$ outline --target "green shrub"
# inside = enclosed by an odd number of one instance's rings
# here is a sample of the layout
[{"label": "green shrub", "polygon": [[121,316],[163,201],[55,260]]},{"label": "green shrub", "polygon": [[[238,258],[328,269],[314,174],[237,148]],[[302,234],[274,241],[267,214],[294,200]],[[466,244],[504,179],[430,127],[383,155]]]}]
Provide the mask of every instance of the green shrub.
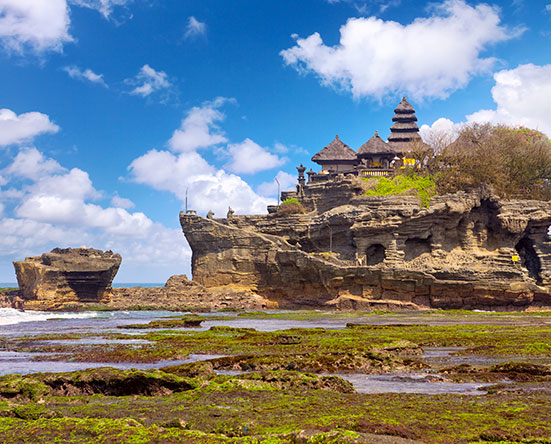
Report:
[{"label": "green shrub", "polygon": [[408,172],[407,173],[398,175],[391,178],[382,177],[378,178],[374,189],[366,191],[365,195],[370,196],[382,196],[402,194],[413,191],[421,200],[421,206],[428,207],[431,199],[436,193],[436,186],[432,177]]},{"label": "green shrub", "polygon": [[298,204],[300,203],[298,199],[296,198],[289,198],[282,201],[281,204]]}]

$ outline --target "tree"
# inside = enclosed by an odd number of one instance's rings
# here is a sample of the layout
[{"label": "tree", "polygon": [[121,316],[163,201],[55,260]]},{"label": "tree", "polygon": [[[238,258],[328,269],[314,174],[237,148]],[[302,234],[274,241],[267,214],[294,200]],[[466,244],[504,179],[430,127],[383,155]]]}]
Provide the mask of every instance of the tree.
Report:
[{"label": "tree", "polygon": [[442,150],[435,156],[431,169],[435,179],[439,193],[455,192],[460,190],[467,191],[485,186],[491,187],[496,194],[505,198],[517,198],[547,200],[551,200],[551,141],[541,132],[522,127],[514,128],[499,126],[474,124],[464,127],[457,140]]}]

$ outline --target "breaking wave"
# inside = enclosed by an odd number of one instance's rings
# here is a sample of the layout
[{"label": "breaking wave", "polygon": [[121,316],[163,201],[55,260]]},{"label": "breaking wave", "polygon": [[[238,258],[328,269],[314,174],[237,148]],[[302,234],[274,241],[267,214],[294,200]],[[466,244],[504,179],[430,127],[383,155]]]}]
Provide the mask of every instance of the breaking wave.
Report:
[{"label": "breaking wave", "polygon": [[46,321],[52,319],[78,319],[93,318],[98,316],[98,312],[65,313],[33,311],[21,311],[10,308],[0,308],[0,326],[10,325],[27,322]]}]

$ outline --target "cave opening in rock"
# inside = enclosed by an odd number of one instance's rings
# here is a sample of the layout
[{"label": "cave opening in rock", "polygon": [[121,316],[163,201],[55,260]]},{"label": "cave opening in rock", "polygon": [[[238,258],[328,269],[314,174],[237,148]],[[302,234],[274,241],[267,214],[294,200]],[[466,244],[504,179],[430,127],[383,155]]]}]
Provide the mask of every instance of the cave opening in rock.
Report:
[{"label": "cave opening in rock", "polygon": [[384,261],[386,255],[385,252],[386,250],[384,246],[380,244],[374,244],[369,246],[366,251],[367,265],[375,265]]},{"label": "cave opening in rock", "polygon": [[431,252],[430,238],[425,239],[421,238],[411,238],[406,240],[405,245],[405,260],[410,261],[423,254]]},{"label": "cave opening in rock", "polygon": [[534,242],[527,237],[523,237],[516,245],[515,248],[519,254],[523,264],[528,271],[529,275],[533,278],[539,283],[541,282],[541,274],[542,268],[541,261],[534,247]]}]

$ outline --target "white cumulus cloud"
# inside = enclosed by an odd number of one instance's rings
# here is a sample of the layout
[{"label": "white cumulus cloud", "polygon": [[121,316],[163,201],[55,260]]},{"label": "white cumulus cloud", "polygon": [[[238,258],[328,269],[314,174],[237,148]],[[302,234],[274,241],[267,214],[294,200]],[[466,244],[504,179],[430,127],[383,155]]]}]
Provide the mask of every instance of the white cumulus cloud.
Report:
[{"label": "white cumulus cloud", "polygon": [[455,123],[449,119],[445,118],[439,118],[431,125],[423,124],[420,128],[420,134],[424,142],[431,146],[437,151],[438,151],[445,147],[457,139],[461,130],[465,125],[462,123]]},{"label": "white cumulus cloud", "polygon": [[190,38],[205,35],[207,28],[205,23],[198,20],[193,16],[190,16],[188,19],[184,36],[186,38]]},{"label": "white cumulus cloud", "polygon": [[[174,132],[168,144],[171,151],[154,149],[133,160],[128,168],[133,181],[149,186],[157,190],[171,192],[184,203],[187,194],[189,207],[203,214],[212,209],[218,217],[225,217],[229,205],[239,214],[265,213],[267,205],[276,203],[275,199],[257,194],[248,183],[239,176],[230,172],[251,173],[281,165],[285,161],[248,138],[241,143],[218,146],[229,142],[218,125],[225,117],[219,108],[232,99],[218,98],[213,101],[204,103],[200,106],[192,108],[183,120],[180,128]],[[215,146],[218,156],[223,155],[230,157],[229,163],[225,166],[229,172],[211,165],[197,150]],[[277,150],[281,150],[282,146],[278,145]]]},{"label": "white cumulus cloud", "polygon": [[224,216],[229,205],[238,213],[264,213],[267,205],[274,202],[256,194],[249,185],[238,176],[217,169],[209,164],[196,152],[187,152],[176,155],[167,151],[152,150],[133,161],[129,167],[130,172],[134,181],[140,183],[148,185],[158,190],[171,192],[184,203],[187,190],[189,206],[204,214],[211,209],[220,217]]},{"label": "white cumulus cloud", "polygon": [[117,195],[111,199],[111,205],[116,208],[129,209],[135,207],[135,204],[129,199],[121,197]]},{"label": "white cumulus cloud", "polygon": [[169,89],[172,85],[170,82],[166,73],[162,71],[157,71],[147,64],[141,68],[139,72],[134,78],[125,80],[128,84],[136,85],[134,89],[129,93],[133,95],[138,95],[143,97],[147,97],[156,92]]},{"label": "white cumulus cloud", "polygon": [[229,171],[240,174],[253,174],[258,172],[275,168],[281,166],[286,162],[286,158],[281,158],[275,154],[270,153],[267,148],[262,147],[247,137],[242,143],[229,144],[227,148],[227,153],[231,156],[231,160],[225,166]]},{"label": "white cumulus cloud", "polygon": [[524,64],[513,69],[499,71],[494,75],[495,85],[492,89],[492,97],[496,104],[496,110],[481,110],[466,117],[469,122],[488,122],[515,125],[520,125],[540,130],[551,137],[551,121],[549,117],[551,113],[551,64],[542,66],[531,64]]},{"label": "white cumulus cloud", "polygon": [[0,109],[0,146],[4,146],[28,141],[41,134],[48,133],[55,133],[59,131],[59,127],[52,122],[47,115],[37,112],[31,112],[18,115],[10,109]]},{"label": "white cumulus cloud", "polygon": [[278,185],[275,179],[279,180],[279,191],[294,190],[298,175],[294,175],[283,171],[279,171],[275,176],[274,180],[267,182],[263,182],[257,187],[257,191],[260,195],[265,196],[271,196],[269,197],[277,196],[278,189]]},{"label": "white cumulus cloud", "polygon": [[31,50],[38,53],[50,50],[55,51],[61,51],[63,44],[73,40],[69,33],[70,20],[69,11],[66,0],[0,0],[0,38],[5,48],[20,53],[26,50]]},{"label": "white cumulus cloud", "polygon": [[548,117],[551,113],[551,65],[540,66],[531,64],[525,64],[512,69],[499,71],[494,76],[495,84],[492,90],[492,96],[496,105],[496,109],[490,109],[480,110],[466,116],[466,122],[455,123],[447,118],[439,118],[431,125],[421,125],[420,133],[424,141],[439,148],[456,139],[460,130],[468,123],[487,123],[508,125],[513,127],[524,126],[541,131],[551,138],[551,122]]},{"label": "white cumulus cloud", "polygon": [[84,81],[87,81],[98,84],[102,86],[108,87],[103,78],[103,74],[97,74],[89,69],[82,70],[76,66],[67,66],[62,69],[72,78]]},{"label": "white cumulus cloud", "polygon": [[33,147],[29,148],[24,148],[20,150],[10,165],[3,170],[3,174],[18,177],[26,178],[35,180],[39,180],[45,176],[55,173],[66,171],[58,162],[51,158],[47,158],[39,151]]},{"label": "white cumulus cloud", "polygon": [[[190,250],[181,231],[153,221],[145,213],[127,211],[133,204],[125,198],[113,199],[112,206],[104,206],[90,201],[102,198],[102,193],[96,190],[87,172],[76,168],[69,170],[63,167],[55,160],[47,157],[35,148],[24,148],[19,152],[10,165],[2,170],[3,186],[12,183],[17,184],[4,191],[0,189],[0,200],[15,200],[14,214],[6,214],[7,209],[0,203],[5,212],[0,220],[0,257],[7,260],[20,259],[26,256],[40,254],[54,247],[77,247],[84,244],[95,248],[115,250],[123,256],[122,274],[128,280],[141,281],[145,278],[154,282],[163,282],[172,274],[189,272]],[[148,277],[144,277],[144,266],[148,272]]]},{"label": "white cumulus cloud", "polygon": [[225,103],[233,100],[221,97],[213,101],[204,103],[201,107],[193,107],[182,121],[180,129],[175,130],[171,138],[168,143],[170,148],[174,151],[179,152],[193,151],[199,148],[204,148],[227,142],[227,139],[216,123],[223,120],[226,116],[218,109]]},{"label": "white cumulus cloud", "polygon": [[501,25],[498,10],[486,4],[471,6],[463,0],[448,0],[433,7],[433,16],[418,19],[407,25],[375,18],[351,18],[340,29],[340,43],[334,46],[325,45],[319,33],[315,33],[306,38],[298,38],[295,46],[280,52],[285,63],[294,67],[300,72],[314,72],[320,79],[322,84],[350,91],[355,98],[368,97],[380,98],[389,94],[407,94],[418,100],[434,97],[444,98],[455,90],[466,86],[473,75],[489,70],[494,63],[494,58],[485,58],[480,55],[488,45],[506,40],[518,34],[520,30],[512,31]]}]

